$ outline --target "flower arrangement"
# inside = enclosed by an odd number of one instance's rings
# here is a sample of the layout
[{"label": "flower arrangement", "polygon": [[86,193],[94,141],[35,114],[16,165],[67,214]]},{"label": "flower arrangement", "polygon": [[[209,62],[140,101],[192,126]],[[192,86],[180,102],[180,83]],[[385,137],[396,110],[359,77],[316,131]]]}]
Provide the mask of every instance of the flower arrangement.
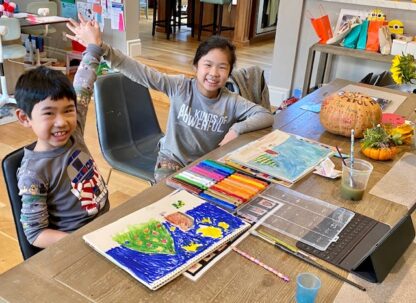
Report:
[{"label": "flower arrangement", "polygon": [[416,78],[416,65],[414,56],[410,54],[405,55],[404,54],[400,55],[397,55],[393,58],[392,63],[390,70],[392,77],[396,84],[403,84],[412,83]]}]

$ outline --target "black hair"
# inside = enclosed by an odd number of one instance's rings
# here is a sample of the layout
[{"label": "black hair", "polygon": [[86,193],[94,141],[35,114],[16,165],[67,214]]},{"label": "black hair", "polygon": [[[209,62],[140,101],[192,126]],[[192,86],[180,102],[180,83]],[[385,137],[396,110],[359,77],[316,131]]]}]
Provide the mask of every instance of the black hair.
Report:
[{"label": "black hair", "polygon": [[68,78],[60,71],[55,70],[42,66],[29,70],[20,76],[16,84],[14,97],[16,98],[17,107],[21,109],[31,118],[31,115],[34,105],[50,97],[51,100],[57,100],[65,98],[72,100],[76,103],[76,94],[72,84]]},{"label": "black hair", "polygon": [[232,42],[226,38],[219,36],[214,35],[210,37],[199,45],[196,51],[193,63],[194,66],[197,66],[199,60],[209,52],[213,49],[221,49],[228,52],[229,57],[230,71],[230,75],[232,71],[236,61],[236,57],[235,50],[236,48]]}]

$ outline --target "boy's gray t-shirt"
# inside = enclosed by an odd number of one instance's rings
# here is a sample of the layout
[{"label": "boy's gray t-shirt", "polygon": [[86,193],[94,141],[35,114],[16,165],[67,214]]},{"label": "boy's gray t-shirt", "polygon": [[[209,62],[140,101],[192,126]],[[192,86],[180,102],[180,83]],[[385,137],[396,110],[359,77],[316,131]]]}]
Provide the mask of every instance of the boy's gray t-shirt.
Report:
[{"label": "boy's gray t-shirt", "polygon": [[[210,99],[202,95],[197,88],[196,79],[191,79],[181,75],[168,75],[157,71],[126,56],[119,51],[103,43],[104,59],[108,61],[111,67],[119,70],[125,75],[134,81],[142,85],[165,93],[170,99],[170,108],[166,133],[160,142],[160,153],[185,165],[193,161],[216,148],[230,129],[240,134],[271,126],[273,122],[273,116],[268,110],[247,100],[225,88],[221,89],[217,98]],[[141,101],[138,100],[138,107]]]}]

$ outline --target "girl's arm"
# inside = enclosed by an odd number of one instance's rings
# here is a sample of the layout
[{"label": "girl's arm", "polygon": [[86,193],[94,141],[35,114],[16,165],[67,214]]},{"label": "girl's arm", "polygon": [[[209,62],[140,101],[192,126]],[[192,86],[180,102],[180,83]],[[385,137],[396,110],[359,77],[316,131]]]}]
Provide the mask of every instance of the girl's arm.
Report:
[{"label": "girl's arm", "polygon": [[241,134],[265,128],[272,126],[274,120],[274,116],[270,111],[263,107],[243,98],[240,96],[237,97],[236,106],[235,117],[237,121],[230,129],[237,133],[237,134]]}]

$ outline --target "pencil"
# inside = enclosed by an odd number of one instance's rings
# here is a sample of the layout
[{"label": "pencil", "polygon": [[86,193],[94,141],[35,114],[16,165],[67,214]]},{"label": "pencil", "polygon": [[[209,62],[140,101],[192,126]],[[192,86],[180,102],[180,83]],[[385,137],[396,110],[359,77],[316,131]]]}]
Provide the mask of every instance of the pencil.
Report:
[{"label": "pencil", "polygon": [[235,247],[232,247],[233,250],[244,257],[274,274],[286,282],[288,282],[291,280],[287,276],[279,272],[275,269],[269,266],[257,259],[245,252]]},{"label": "pencil", "polygon": [[315,261],[308,258],[301,254],[297,253],[294,252],[282,245],[272,240],[265,236],[260,234],[254,230],[250,232],[252,233],[251,234],[271,244],[277,248],[299,259],[304,261],[309,264],[325,272],[334,277],[355,287],[363,291],[366,291],[366,288],[346,278],[326,267]]}]

